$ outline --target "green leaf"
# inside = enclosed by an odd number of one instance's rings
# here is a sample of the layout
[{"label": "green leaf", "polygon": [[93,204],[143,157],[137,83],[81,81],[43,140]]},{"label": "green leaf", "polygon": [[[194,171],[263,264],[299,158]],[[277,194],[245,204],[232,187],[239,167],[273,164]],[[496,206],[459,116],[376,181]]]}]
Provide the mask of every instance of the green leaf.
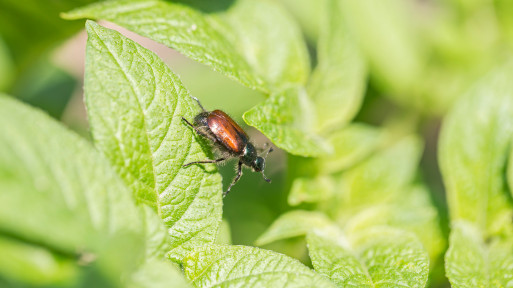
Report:
[{"label": "green leaf", "polygon": [[364,124],[355,123],[349,125],[342,129],[330,134],[327,139],[334,148],[334,153],[332,154],[318,159],[318,165],[321,174],[328,174],[342,171],[347,169],[362,161],[378,148],[382,144],[384,133],[380,129]]},{"label": "green leaf", "polygon": [[[45,1],[29,0],[21,2],[13,0],[2,0],[0,3],[0,33],[8,46],[15,64],[22,69],[58,42],[63,40],[72,35],[83,27],[81,23],[77,21],[71,22],[62,20],[59,16],[59,13],[65,11],[91,3],[93,0],[76,0],[72,1],[62,0]],[[6,75],[2,73],[2,78]]]},{"label": "green leaf", "polygon": [[40,108],[56,119],[61,119],[66,108],[70,100],[75,93],[78,86],[78,80],[67,72],[53,64],[48,60],[42,60],[32,64],[30,68],[25,71],[21,77],[17,77],[16,82],[10,90],[12,94],[22,101],[32,106]]},{"label": "green leaf", "polygon": [[319,176],[314,178],[302,177],[295,178],[292,183],[292,186],[288,196],[288,203],[292,206],[296,206],[302,203],[317,203],[325,201],[330,201],[335,193],[336,184],[332,177],[326,176]]},{"label": "green leaf", "polygon": [[511,230],[511,218],[513,214],[513,209],[504,179],[504,172],[506,168],[513,132],[513,83],[511,79],[513,75],[513,63],[509,62],[482,80],[457,102],[444,121],[440,138],[439,160],[444,181],[447,190],[449,209],[452,221],[466,220],[476,225],[488,235],[498,233],[505,229]]},{"label": "green leaf", "polygon": [[275,252],[264,250],[258,248],[241,246],[221,246],[213,245],[199,248],[188,256],[184,261],[184,268],[186,276],[192,281],[195,287],[285,287],[334,287],[334,285],[319,275],[296,260]]},{"label": "green leaf", "polygon": [[309,253],[314,269],[321,274],[327,277],[340,287],[346,287],[350,286],[357,287],[374,287],[370,276],[364,263],[360,262],[359,257],[358,257],[352,253],[350,248],[334,242],[325,237],[318,235],[315,233],[309,233],[307,236],[307,242]]},{"label": "green leaf", "polygon": [[349,30],[339,0],[329,0],[325,5],[325,10],[318,45],[318,65],[312,76],[308,86],[308,93],[314,102],[318,118],[318,131],[325,131],[340,127],[348,123],[357,113],[362,103],[366,81],[366,66],[365,61],[359,50],[355,39]]},{"label": "green leaf", "polygon": [[43,248],[35,246],[8,238],[0,237],[0,265],[0,274],[5,277],[13,281],[28,283],[35,285],[42,285],[61,284],[68,283],[77,276],[77,268],[73,260],[58,256]]},{"label": "green leaf", "polygon": [[395,143],[378,152],[370,158],[342,174],[339,188],[341,200],[344,209],[339,209],[339,215],[344,215],[349,216],[364,206],[369,206],[377,203],[392,202],[400,198],[407,185],[413,180],[420,158],[422,150],[422,144],[419,138],[414,135],[410,135],[401,139]]},{"label": "green leaf", "polygon": [[422,245],[414,235],[403,231],[384,227],[367,230],[356,235],[345,238],[342,234],[338,238],[336,242],[314,233],[309,233],[307,237],[309,252],[315,270],[328,277],[340,287],[352,286],[357,287],[425,287],[428,275],[428,257]]},{"label": "green leaf", "polygon": [[154,213],[153,209],[145,205],[142,205],[141,217],[143,220],[143,230],[145,237],[146,244],[145,257],[147,259],[159,259],[164,258],[165,254],[170,250],[169,237],[167,229],[164,226],[159,216]]},{"label": "green leaf", "polygon": [[176,288],[187,288],[192,287],[181,272],[179,268],[171,263],[154,259],[145,263],[135,272],[131,275],[128,281],[127,287],[134,288],[152,287],[161,288],[171,287]]},{"label": "green leaf", "polygon": [[88,18],[108,20],[137,33],[173,48],[194,60],[207,65],[219,72],[247,86],[268,93],[269,86],[296,83],[304,84],[308,75],[309,69],[308,55],[299,30],[287,14],[279,7],[270,1],[239,0],[226,12],[215,14],[204,14],[185,5],[164,1],[156,1],[139,0],[137,1],[120,0],[98,3],[66,13],[64,17],[69,19]]},{"label": "green leaf", "polygon": [[327,216],[320,212],[300,210],[294,210],[283,214],[277,219],[273,223],[255,242],[256,245],[261,246],[275,241],[293,237],[302,236],[306,235],[310,231],[314,229],[323,229],[333,224],[331,220]]},{"label": "green leaf", "polygon": [[283,5],[295,18],[298,22],[301,27],[301,29],[307,39],[309,43],[316,43],[319,34],[321,23],[320,19],[324,16],[323,12],[324,4],[324,0],[310,1],[312,0],[279,0]]},{"label": "green leaf", "polygon": [[332,149],[326,141],[312,131],[313,115],[311,109],[311,104],[304,90],[300,88],[293,87],[272,95],[265,101],[246,112],[243,117],[247,124],[256,128],[269,138],[275,145],[294,155],[307,156],[317,156],[331,152]]},{"label": "green leaf", "polygon": [[[152,278],[159,269],[154,263],[167,252],[168,236],[160,220],[150,208],[135,206],[129,190],[104,158],[87,142],[63,127],[47,115],[5,96],[0,96],[0,122],[4,128],[0,136],[0,210],[0,233],[13,239],[0,236],[0,254],[7,257],[0,257],[0,274],[22,283],[37,285],[61,285],[90,280],[76,260],[92,256],[99,259],[93,266],[98,267],[99,273],[117,283],[121,275],[130,276],[132,271],[136,271],[136,278],[153,271]],[[152,270],[146,269],[146,265],[150,265]]]},{"label": "green leaf", "polygon": [[415,39],[415,33],[408,17],[407,5],[402,0],[386,0],[377,2],[370,0],[353,1],[349,0],[341,0],[342,11],[353,34],[357,36],[361,48],[369,62],[370,69],[374,76],[385,88],[393,91],[392,96],[401,101],[410,101],[415,100],[406,92],[410,87],[422,74],[424,64],[422,51]]},{"label": "green leaf", "polygon": [[121,233],[134,235],[142,235],[140,214],[131,197],[130,192],[104,159],[90,144],[40,112],[4,96],[0,96],[0,121],[2,128],[0,135],[0,198],[0,230],[4,233],[68,254],[73,254],[84,249],[94,250],[102,240],[110,235]]},{"label": "green leaf", "polygon": [[214,242],[221,220],[222,201],[221,196],[221,180],[214,165],[196,165],[182,169],[183,164],[193,161],[206,159],[208,153],[204,152],[194,131],[183,122],[182,116],[191,121],[200,109],[179,80],[156,55],[116,32],[102,27],[89,20],[86,25],[89,37],[87,42],[85,94],[89,118],[95,145],[105,154],[122,178],[132,190],[137,201],[148,204],[154,208],[167,227],[170,238],[171,251],[167,255],[176,260],[182,259],[191,247]]},{"label": "green leaf", "polygon": [[364,207],[359,211],[351,216],[344,225],[346,233],[350,234],[373,227],[383,225],[399,228],[416,234],[419,239],[427,250],[432,261],[436,260],[445,247],[445,242],[440,227],[438,214],[429,197],[429,191],[425,188],[420,186],[406,189],[401,194],[394,202],[382,203],[377,203],[368,207]]},{"label": "green leaf", "polygon": [[248,63],[255,74],[266,80],[266,82],[278,87],[287,85],[291,83],[305,84],[310,72],[309,56],[298,25],[282,7],[274,1],[264,0],[237,0],[233,6],[226,13],[222,13],[213,19],[220,21],[217,26]]},{"label": "green leaf", "polygon": [[218,233],[215,244],[225,244],[227,245],[232,244],[231,231],[230,226],[227,220],[223,219],[223,221],[221,223]]},{"label": "green leaf", "polygon": [[466,221],[462,220],[452,222],[452,230],[450,238],[450,246],[446,256],[445,268],[452,287],[509,287],[513,282],[513,275],[510,273],[513,266],[513,237],[493,238],[486,243],[483,241],[484,237],[478,226]]}]

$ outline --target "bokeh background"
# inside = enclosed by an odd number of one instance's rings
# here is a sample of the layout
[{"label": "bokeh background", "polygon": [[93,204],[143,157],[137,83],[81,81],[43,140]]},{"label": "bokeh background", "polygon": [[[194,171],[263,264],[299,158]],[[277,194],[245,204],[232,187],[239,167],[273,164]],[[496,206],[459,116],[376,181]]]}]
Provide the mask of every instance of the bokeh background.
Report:
[{"label": "bokeh background", "polygon": [[[458,97],[478,79],[507,58],[513,44],[513,0],[375,0],[355,7],[352,20],[362,41],[371,68],[364,103],[355,121],[377,125],[399,118],[412,123],[426,142],[418,179],[426,183],[430,189],[432,198],[441,216],[441,225],[446,238],[448,234],[447,205],[436,156],[438,135],[442,117]],[[83,29],[84,21],[64,21],[58,14],[95,1],[83,0],[63,1],[17,0],[0,0],[0,90],[45,111],[84,137],[89,138],[82,88],[86,35]],[[269,157],[266,173],[273,181],[272,185],[265,183],[259,174],[247,172],[224,202],[224,216],[229,226],[233,244],[254,245],[254,240],[282,213],[291,209],[286,202],[291,183],[286,174],[290,156],[279,150]],[[107,22],[100,22],[104,26],[115,29],[158,54],[183,81],[186,87],[209,109],[221,108],[236,120],[243,125],[242,113],[264,100],[264,96],[222,76],[166,47]],[[310,51],[312,66],[316,63],[315,50],[321,15],[320,0],[277,0],[293,15],[300,25]],[[265,247],[285,253],[308,263],[304,241],[298,238],[275,243]],[[226,1],[220,1],[215,6],[207,0],[181,1],[201,7],[205,11],[215,13]],[[221,167],[225,188],[235,175],[234,161]],[[256,143],[262,144],[269,141],[257,131],[245,126]],[[431,283],[439,287],[448,286],[445,277]]]}]

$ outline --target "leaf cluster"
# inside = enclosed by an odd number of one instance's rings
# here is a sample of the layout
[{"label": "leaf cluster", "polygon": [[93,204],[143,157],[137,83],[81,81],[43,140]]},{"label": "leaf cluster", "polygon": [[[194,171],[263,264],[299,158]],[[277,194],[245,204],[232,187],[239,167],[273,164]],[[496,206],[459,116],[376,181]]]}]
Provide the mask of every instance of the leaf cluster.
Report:
[{"label": "leaf cluster", "polygon": [[[30,40],[45,48],[73,33],[84,18],[87,35],[84,94],[92,141],[88,141],[42,112],[5,95],[0,95],[0,256],[0,285],[18,287],[157,287],[421,287],[445,284],[444,272],[453,287],[508,287],[512,282],[513,223],[511,135],[513,131],[513,63],[501,54],[510,47],[513,24],[505,12],[491,16],[483,11],[512,11],[513,6],[506,1],[474,1],[472,5],[453,0],[431,27],[410,15],[405,0],[344,0],[302,1],[239,0],[208,3],[201,1],[113,0],[97,2],[64,3],[59,0],[44,8],[50,20],[12,1],[1,1],[3,20],[19,24],[0,26],[0,60],[0,72],[15,75],[42,50],[26,44],[28,39],[17,39],[35,26],[42,25],[41,34]],[[269,249],[231,244],[230,229],[223,217],[222,180],[214,164],[182,166],[187,163],[213,157],[211,147],[181,120],[194,118],[199,108],[182,80],[156,54],[114,30],[108,29],[92,20],[106,20],[165,45],[258,93],[266,99],[244,113],[244,121],[264,134],[275,145],[288,153],[285,190],[289,207],[254,241],[257,247],[305,239],[309,260],[303,262]],[[427,145],[419,132],[423,122],[444,116],[437,156],[447,194],[451,232],[444,231],[444,206],[433,204],[433,188],[418,170]],[[374,100],[396,108],[376,125],[365,113],[373,113]],[[478,19],[490,25],[483,27],[495,37],[474,36],[467,28]],[[0,90],[13,84],[7,77],[0,81]],[[56,31],[51,39],[44,38],[46,29]],[[2,49],[16,51],[10,59]],[[18,18],[34,19],[20,24]]]}]

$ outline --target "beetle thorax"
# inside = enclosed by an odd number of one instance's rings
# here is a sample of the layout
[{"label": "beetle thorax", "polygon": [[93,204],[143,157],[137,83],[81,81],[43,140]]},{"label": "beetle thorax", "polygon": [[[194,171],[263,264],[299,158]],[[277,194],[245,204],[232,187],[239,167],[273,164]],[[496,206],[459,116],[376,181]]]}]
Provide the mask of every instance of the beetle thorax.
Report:
[{"label": "beetle thorax", "polygon": [[246,165],[248,166],[252,166],[257,156],[257,152],[256,149],[252,143],[248,142],[244,149],[244,152],[242,156],[241,157],[242,162]]}]

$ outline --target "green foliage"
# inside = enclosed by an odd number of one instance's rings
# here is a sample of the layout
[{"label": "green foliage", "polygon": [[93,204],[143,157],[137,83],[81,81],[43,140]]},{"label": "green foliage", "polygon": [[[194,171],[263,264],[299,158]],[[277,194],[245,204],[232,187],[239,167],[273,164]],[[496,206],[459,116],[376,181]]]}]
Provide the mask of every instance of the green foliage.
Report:
[{"label": "green foliage", "polygon": [[[509,63],[488,76],[484,79],[462,98],[447,117],[442,131],[440,143],[440,163],[447,189],[451,215],[452,220],[462,219],[470,221],[488,233],[495,234],[504,229],[511,229],[511,218],[513,214],[513,206],[508,199],[510,196],[505,185],[504,174],[511,144],[511,136],[513,132],[513,120],[511,116],[513,112],[513,86],[510,80],[513,73],[513,64]],[[469,111],[476,111],[475,117],[469,117]]]},{"label": "green foliage", "polygon": [[195,287],[236,287],[243,286],[266,287],[336,287],[331,283],[322,277],[296,260],[274,252],[252,247],[236,246],[204,246],[191,253],[184,261],[184,269],[187,276],[192,282]]},{"label": "green foliage", "polygon": [[[179,80],[157,56],[114,31],[103,28],[93,22],[86,23],[88,37],[85,89],[85,94],[91,128],[95,144],[102,151],[125,182],[131,188],[136,201],[152,206],[168,228],[172,249],[168,256],[178,260],[184,257],[188,248],[203,243],[209,243],[214,240],[221,220],[221,180],[213,165],[206,170],[198,165],[182,170],[182,165],[189,162],[203,159],[207,157],[195,138],[194,132],[180,118],[192,119],[195,115],[194,102]],[[199,212],[192,214],[186,212],[191,210]]]},{"label": "green foliage", "polygon": [[395,287],[399,286],[410,287],[424,287],[427,281],[428,267],[428,257],[422,245],[414,235],[398,230],[386,228],[373,228],[347,238],[342,235],[337,235],[336,242],[318,235],[314,232],[309,234],[307,238],[310,256],[314,267],[320,273],[328,277],[340,287],[352,286],[359,287]]},{"label": "green foliage", "polygon": [[[453,230],[451,231],[450,246],[446,256],[446,268],[449,279],[454,287],[505,287],[512,281],[508,273],[513,261],[511,252],[513,227],[511,220],[513,213],[513,206],[504,175],[510,155],[513,124],[512,118],[513,96],[513,88],[510,80],[513,74],[513,64],[509,62],[487,76],[469,91],[450,112],[442,130],[440,154],[439,155],[444,179],[446,183]],[[475,117],[468,117],[470,111],[477,111]],[[511,169],[508,170],[508,179],[511,180]]]},{"label": "green foliage", "polygon": [[[76,262],[76,258],[98,257],[98,266],[107,265],[104,277],[108,277],[116,283],[120,274],[131,275],[133,271],[143,278],[150,271],[137,268],[147,262],[162,257],[167,247],[162,225],[145,207],[135,205],[130,196],[130,191],[98,152],[85,141],[42,113],[17,102],[4,95],[0,98],[2,123],[13,123],[6,126],[0,138],[0,191],[0,227],[3,234],[2,241],[6,256],[11,255],[8,262],[1,262],[2,274],[12,278],[35,284],[70,284],[89,273]],[[122,268],[107,264],[119,260],[120,254],[126,262]],[[170,270],[166,265],[155,262],[156,269]]]},{"label": "green foliage", "polygon": [[[1,94],[0,103],[0,286],[18,287],[426,287],[483,287],[509,287],[513,281],[510,270],[513,265],[513,152],[512,148],[513,118],[512,6],[508,1],[306,0],[174,0],[51,1],[47,3],[0,0],[0,88],[27,104],[45,110],[49,115]],[[228,170],[211,164],[184,166],[188,162],[214,158],[212,146],[181,119],[192,121],[200,109],[191,92],[200,97],[208,110],[224,109],[258,130],[283,151],[271,154],[266,163],[266,175],[273,179],[272,185],[263,184],[260,174],[244,177],[223,204],[222,193]],[[89,20],[85,23],[87,34],[84,93],[91,136],[89,142],[55,121],[70,114],[67,102],[79,106],[72,96],[77,79],[53,64],[46,52],[82,26],[80,19],[107,20],[175,50],[189,58],[167,57],[172,70],[156,54],[115,31]],[[436,156],[440,163],[448,205],[438,176]],[[256,146],[265,141],[247,130]],[[439,124],[443,122],[438,151],[436,144]],[[266,249],[231,244],[264,245]]]},{"label": "green foliage", "polygon": [[161,1],[130,1],[123,0],[100,3],[66,13],[65,17],[69,19],[85,18],[106,19],[175,49],[193,59],[209,66],[251,88],[266,91],[275,84],[282,85],[286,83],[304,83],[308,75],[309,65],[305,46],[301,41],[299,30],[281,9],[273,5],[271,1],[258,1],[248,0],[240,1],[227,12],[216,15],[203,14],[184,5]]},{"label": "green foliage", "polygon": [[[244,119],[248,124],[257,128],[265,135],[272,140],[275,145],[295,155],[312,156],[317,156],[331,152],[332,148],[319,136],[314,133],[310,123],[312,123],[312,114],[310,101],[304,90],[300,88],[290,88],[272,95],[263,103],[256,106],[244,114]],[[277,115],[274,117],[269,117],[269,115]]]},{"label": "green foliage", "polygon": [[60,12],[65,11],[91,3],[93,0],[79,0],[71,1],[61,0],[45,2],[34,0],[26,1],[22,2],[10,0],[2,0],[0,3],[0,34],[4,39],[15,62],[20,70],[24,68],[41,54],[53,46],[56,42],[61,41],[75,33],[82,27],[82,23],[75,21],[71,23],[57,17]]},{"label": "green foliage", "polygon": [[484,243],[482,233],[478,230],[476,226],[469,222],[462,220],[458,221],[454,221],[450,239],[450,247],[446,255],[446,265],[447,275],[453,287],[507,287],[512,280],[510,269],[513,264],[513,248],[512,244],[513,238],[498,238],[489,243]]},{"label": "green foliage", "polygon": [[323,8],[325,17],[322,22],[317,51],[318,64],[308,85],[308,92],[315,104],[318,130],[323,131],[329,131],[347,124],[358,112],[363,98],[367,73],[365,60],[362,56],[356,43],[356,39],[347,26],[346,20],[342,15],[341,1],[329,0]]},{"label": "green foliage", "polygon": [[[265,93],[274,92],[278,94],[281,88],[294,84],[304,84],[309,73],[309,63],[307,51],[297,26],[281,8],[270,1],[240,0],[227,11],[220,13],[204,14],[185,5],[161,1],[130,1],[123,0],[98,3],[63,14],[68,19],[90,18],[97,19],[106,19],[175,49],[194,60],[207,65],[250,88],[259,90]],[[287,142],[281,147],[292,153],[308,156],[313,155],[312,141],[309,134],[299,133],[293,129],[289,132],[293,137],[283,136],[272,129],[261,130],[276,143]],[[273,122],[274,118],[269,114],[265,114],[265,122]],[[289,113],[283,110],[283,117],[288,118]],[[322,140],[315,138],[314,143]],[[247,121],[252,126],[255,122]],[[293,141],[298,143],[291,147]],[[312,120],[308,117],[309,125]]]}]

